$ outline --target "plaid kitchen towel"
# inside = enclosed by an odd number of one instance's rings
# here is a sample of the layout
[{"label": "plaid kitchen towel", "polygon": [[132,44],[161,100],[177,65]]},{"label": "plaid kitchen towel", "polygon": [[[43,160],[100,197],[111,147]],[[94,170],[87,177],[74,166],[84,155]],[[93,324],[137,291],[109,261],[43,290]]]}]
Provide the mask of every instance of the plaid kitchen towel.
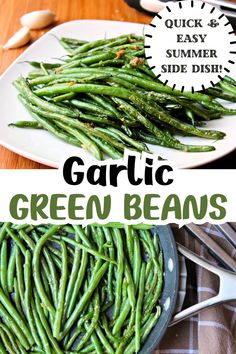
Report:
[{"label": "plaid kitchen towel", "polygon": [[[222,304],[202,311],[202,312],[169,328],[154,354],[236,354],[236,300],[235,302]],[[218,293],[219,284],[218,277],[201,267],[194,265],[191,261],[186,261],[187,271],[188,271],[186,295],[183,307],[187,307],[199,302],[203,301],[208,298],[214,296]],[[180,243],[189,249],[215,264],[217,263],[211,256],[204,245],[200,244],[199,241],[189,234],[186,230],[173,226],[173,230],[176,241]],[[220,232],[212,225],[205,224],[201,226],[206,233],[211,237],[234,258],[236,259],[236,249],[231,246]],[[236,284],[232,284],[233,288]]]}]

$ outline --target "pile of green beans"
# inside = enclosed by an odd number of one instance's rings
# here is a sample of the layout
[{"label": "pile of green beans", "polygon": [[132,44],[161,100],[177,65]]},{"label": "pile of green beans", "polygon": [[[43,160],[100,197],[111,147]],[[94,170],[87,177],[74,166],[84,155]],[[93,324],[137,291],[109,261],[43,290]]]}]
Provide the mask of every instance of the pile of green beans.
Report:
[{"label": "pile of green beans", "polygon": [[58,225],[44,224],[36,226],[27,224],[17,225],[6,222],[0,224],[0,353],[23,354],[29,353],[60,354],[72,353],[125,354],[138,353],[149,334],[158,321],[161,313],[159,302],[163,284],[163,256],[159,243],[158,235],[154,231],[142,224],[137,227],[129,226],[118,223],[111,226],[90,225],[83,229],[80,225]]},{"label": "pile of green beans", "polygon": [[223,139],[225,135],[223,132],[202,128],[210,120],[219,118],[225,115],[236,115],[236,110],[226,108],[218,102],[217,98],[230,102],[236,102],[236,81],[226,76],[216,87],[200,92],[182,92],[162,84],[154,75],[148,66],[145,58],[143,37],[130,34],[112,38],[87,42],[71,38],[62,38],[58,41],[67,51],[67,55],[60,59],[60,63],[29,62],[35,69],[29,73],[27,78],[19,77],[14,83],[15,87],[20,91],[19,98],[32,115],[33,121],[19,121],[9,125],[24,128],[44,129],[66,142],[88,150],[96,159],[103,159],[104,153],[114,159],[122,158],[125,148],[141,152],[150,150],[150,145],[158,145],[187,152],[206,152],[216,149],[211,145],[193,145],[183,144],[175,135],[193,136],[215,140]]}]

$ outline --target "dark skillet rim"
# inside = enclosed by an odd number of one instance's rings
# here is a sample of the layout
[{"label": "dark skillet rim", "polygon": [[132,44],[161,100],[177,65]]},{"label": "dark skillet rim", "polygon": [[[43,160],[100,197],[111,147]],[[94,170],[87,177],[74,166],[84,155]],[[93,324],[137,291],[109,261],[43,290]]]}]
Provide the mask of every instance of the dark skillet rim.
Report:
[{"label": "dark skillet rim", "polygon": [[[162,294],[160,301],[160,304],[162,308],[162,312],[160,317],[156,325],[150,333],[147,339],[143,345],[139,353],[142,354],[150,354],[154,352],[159,344],[164,335],[173,316],[176,305],[179,286],[179,272],[178,255],[175,240],[170,226],[169,225],[165,226],[154,226],[153,231],[157,230],[158,232],[161,247],[163,251],[164,259],[164,282]],[[169,258],[172,258],[174,267],[171,273],[168,268],[168,264]],[[167,310],[164,310],[164,303],[169,296],[170,298],[170,304]]]}]

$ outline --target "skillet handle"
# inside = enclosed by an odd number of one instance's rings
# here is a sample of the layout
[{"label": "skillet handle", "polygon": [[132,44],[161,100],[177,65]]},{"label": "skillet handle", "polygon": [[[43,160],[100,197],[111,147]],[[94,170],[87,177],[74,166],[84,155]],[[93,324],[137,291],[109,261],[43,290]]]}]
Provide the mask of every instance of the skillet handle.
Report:
[{"label": "skillet handle", "polygon": [[180,253],[195,263],[212,272],[218,276],[220,281],[219,292],[216,296],[210,298],[200,303],[194,305],[174,315],[170,325],[171,326],[197,313],[202,310],[210,307],[227,301],[231,301],[236,299],[236,273],[225,270],[213,265],[209,262],[203,259],[183,246],[177,243],[177,248]]}]

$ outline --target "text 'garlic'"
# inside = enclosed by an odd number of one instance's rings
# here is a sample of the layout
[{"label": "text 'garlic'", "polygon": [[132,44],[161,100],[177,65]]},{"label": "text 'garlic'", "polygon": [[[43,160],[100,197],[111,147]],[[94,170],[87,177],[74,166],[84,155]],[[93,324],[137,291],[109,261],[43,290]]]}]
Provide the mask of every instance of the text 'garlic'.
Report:
[{"label": "text 'garlic'", "polygon": [[30,33],[29,28],[25,27],[23,27],[13,35],[7,42],[3,47],[5,49],[11,49],[18,48],[24,45],[30,41]]},{"label": "text 'garlic'", "polygon": [[27,27],[30,29],[41,29],[48,26],[55,21],[55,15],[52,11],[48,10],[38,10],[40,11],[35,11],[28,13],[24,15],[20,18],[20,21],[22,25]]}]

